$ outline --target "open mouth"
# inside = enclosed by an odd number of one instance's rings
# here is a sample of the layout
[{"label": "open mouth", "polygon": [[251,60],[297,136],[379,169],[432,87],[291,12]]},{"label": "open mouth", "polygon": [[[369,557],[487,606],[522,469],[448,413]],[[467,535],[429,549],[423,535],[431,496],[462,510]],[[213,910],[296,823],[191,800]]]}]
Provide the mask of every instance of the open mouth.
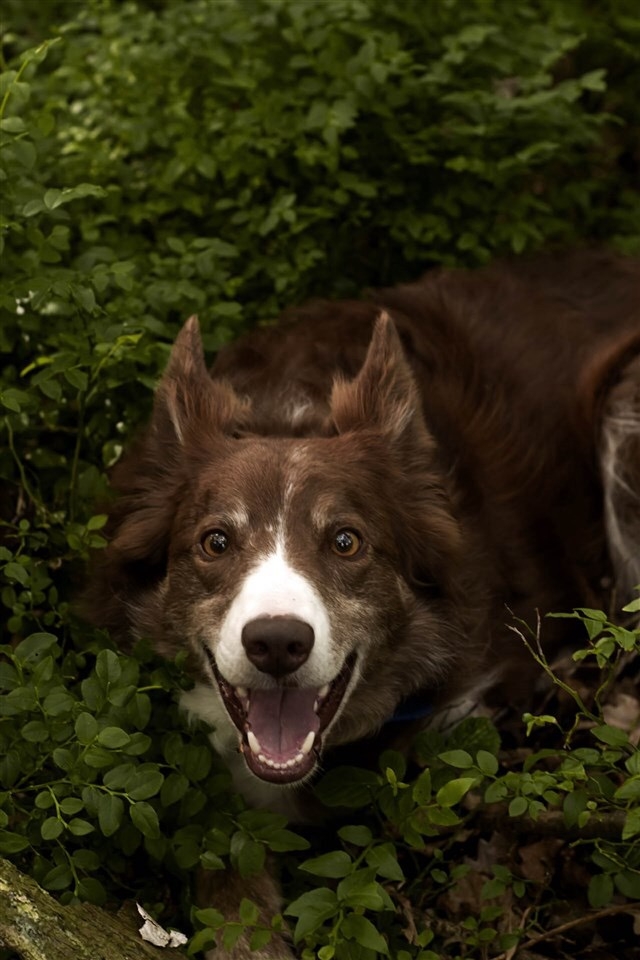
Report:
[{"label": "open mouth", "polygon": [[230,717],[241,735],[241,748],[248,766],[257,777],[270,782],[284,784],[301,780],[312,771],[320,754],[323,733],[335,715],[343,699],[355,666],[356,654],[349,656],[338,675],[329,683],[320,688],[280,687],[266,690],[234,687],[221,676],[211,652],[206,650],[223,700]]}]

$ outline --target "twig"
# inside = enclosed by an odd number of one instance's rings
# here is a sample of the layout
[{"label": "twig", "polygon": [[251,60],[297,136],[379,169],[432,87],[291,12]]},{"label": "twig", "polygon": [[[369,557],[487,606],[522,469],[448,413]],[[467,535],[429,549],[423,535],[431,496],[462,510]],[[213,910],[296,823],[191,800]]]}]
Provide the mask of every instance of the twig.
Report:
[{"label": "twig", "polygon": [[[629,903],[611,906],[566,922],[550,930],[531,938],[523,943],[518,944],[517,950],[523,950],[531,948],[544,941],[560,935],[573,928],[608,916],[626,912],[631,913],[640,912],[640,903]],[[508,960],[510,951],[495,956],[491,960]]]},{"label": "twig", "polygon": [[[523,934],[529,915],[532,910],[532,906],[528,906],[523,912],[517,929]],[[519,943],[515,943],[504,955],[505,960],[511,960],[516,954],[519,948]]]}]

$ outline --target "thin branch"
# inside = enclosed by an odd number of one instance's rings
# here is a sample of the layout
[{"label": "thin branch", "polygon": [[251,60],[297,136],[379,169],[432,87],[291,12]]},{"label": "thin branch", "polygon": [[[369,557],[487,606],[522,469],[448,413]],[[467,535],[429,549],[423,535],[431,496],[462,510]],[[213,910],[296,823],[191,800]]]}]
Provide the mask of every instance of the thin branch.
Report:
[{"label": "thin branch", "polygon": [[[518,945],[517,950],[525,950],[533,947],[544,941],[549,940],[561,935],[571,929],[600,919],[604,917],[621,913],[635,913],[640,912],[640,903],[629,903],[611,906],[595,912],[589,913],[562,924],[536,936]],[[491,960],[508,960],[509,956],[513,956],[512,952],[508,951],[495,956]]]}]

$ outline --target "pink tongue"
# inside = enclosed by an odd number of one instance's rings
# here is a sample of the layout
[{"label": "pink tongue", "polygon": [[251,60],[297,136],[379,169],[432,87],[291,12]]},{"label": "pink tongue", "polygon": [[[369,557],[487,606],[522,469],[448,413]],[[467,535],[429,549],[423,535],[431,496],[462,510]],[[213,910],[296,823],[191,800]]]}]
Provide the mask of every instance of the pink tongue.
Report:
[{"label": "pink tongue", "polygon": [[261,751],[269,758],[277,762],[284,762],[298,754],[309,732],[319,730],[320,721],[313,707],[319,691],[314,688],[280,688],[273,690],[252,689],[250,693],[248,719],[252,731],[260,743]]}]

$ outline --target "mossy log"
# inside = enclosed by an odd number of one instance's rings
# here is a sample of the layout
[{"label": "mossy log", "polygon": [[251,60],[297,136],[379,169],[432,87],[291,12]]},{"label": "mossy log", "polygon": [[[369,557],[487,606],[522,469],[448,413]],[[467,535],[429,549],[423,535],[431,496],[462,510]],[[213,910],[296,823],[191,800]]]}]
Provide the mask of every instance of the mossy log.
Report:
[{"label": "mossy log", "polygon": [[186,954],[180,949],[154,947],[140,937],[134,918],[115,915],[90,904],[62,906],[33,880],[21,873],[8,861],[0,859],[0,946],[14,952],[20,960],[186,960]]}]

